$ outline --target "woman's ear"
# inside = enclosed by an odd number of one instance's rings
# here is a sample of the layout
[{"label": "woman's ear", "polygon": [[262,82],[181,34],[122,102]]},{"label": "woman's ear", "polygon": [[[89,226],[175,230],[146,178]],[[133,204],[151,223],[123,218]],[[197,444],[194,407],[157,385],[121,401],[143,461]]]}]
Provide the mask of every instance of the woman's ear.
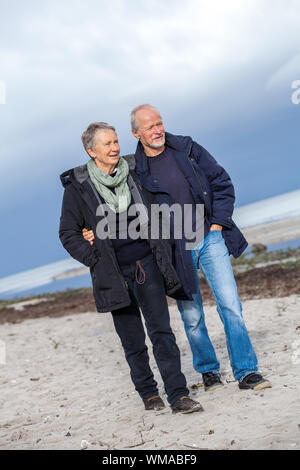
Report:
[{"label": "woman's ear", "polygon": [[87,148],[86,150],[89,155],[92,159],[95,159],[95,154],[91,148]]}]

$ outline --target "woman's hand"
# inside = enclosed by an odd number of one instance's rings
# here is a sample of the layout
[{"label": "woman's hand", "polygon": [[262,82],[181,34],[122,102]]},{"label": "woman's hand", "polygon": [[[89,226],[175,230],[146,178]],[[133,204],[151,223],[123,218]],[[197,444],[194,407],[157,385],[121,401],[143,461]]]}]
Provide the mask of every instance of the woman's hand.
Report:
[{"label": "woman's hand", "polygon": [[94,234],[92,230],[87,230],[85,227],[82,231],[82,232],[84,239],[90,243],[90,245],[93,245],[94,239],[95,239]]},{"label": "woman's hand", "polygon": [[223,227],[217,224],[212,224],[210,228],[210,231],[219,230],[221,231]]}]

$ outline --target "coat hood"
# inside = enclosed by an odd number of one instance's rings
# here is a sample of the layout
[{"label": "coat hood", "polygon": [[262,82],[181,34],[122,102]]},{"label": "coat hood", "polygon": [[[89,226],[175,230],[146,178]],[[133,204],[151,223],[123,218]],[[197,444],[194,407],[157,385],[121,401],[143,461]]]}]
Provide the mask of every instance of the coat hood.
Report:
[{"label": "coat hood", "polygon": [[60,177],[61,182],[64,188],[73,183],[73,182],[82,183],[87,179],[89,175],[88,176],[87,164],[86,164],[68,170],[61,174]]}]

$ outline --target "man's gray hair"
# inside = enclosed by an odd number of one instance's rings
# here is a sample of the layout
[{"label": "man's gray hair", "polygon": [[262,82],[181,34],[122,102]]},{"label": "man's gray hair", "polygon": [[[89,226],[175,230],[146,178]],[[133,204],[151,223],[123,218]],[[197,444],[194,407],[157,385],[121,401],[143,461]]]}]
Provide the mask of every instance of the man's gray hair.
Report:
[{"label": "man's gray hair", "polygon": [[137,132],[139,127],[136,121],[136,113],[141,110],[144,109],[152,109],[158,112],[158,114],[160,114],[158,110],[153,106],[149,104],[143,104],[134,108],[131,112],[130,118],[132,131],[133,130]]},{"label": "man's gray hair", "polygon": [[87,148],[89,148],[93,150],[95,150],[95,137],[97,133],[97,132],[102,131],[113,130],[115,133],[115,127],[107,123],[103,122],[93,122],[95,123],[91,123],[83,133],[81,139],[84,147],[87,152]]}]

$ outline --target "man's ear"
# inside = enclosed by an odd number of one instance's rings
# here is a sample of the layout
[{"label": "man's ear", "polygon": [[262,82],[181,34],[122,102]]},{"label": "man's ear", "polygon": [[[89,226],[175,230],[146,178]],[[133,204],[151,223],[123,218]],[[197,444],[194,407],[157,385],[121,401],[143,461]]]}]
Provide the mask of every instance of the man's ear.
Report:
[{"label": "man's ear", "polygon": [[132,129],[131,131],[134,137],[138,139],[139,141],[140,137],[140,136],[136,130]]}]

